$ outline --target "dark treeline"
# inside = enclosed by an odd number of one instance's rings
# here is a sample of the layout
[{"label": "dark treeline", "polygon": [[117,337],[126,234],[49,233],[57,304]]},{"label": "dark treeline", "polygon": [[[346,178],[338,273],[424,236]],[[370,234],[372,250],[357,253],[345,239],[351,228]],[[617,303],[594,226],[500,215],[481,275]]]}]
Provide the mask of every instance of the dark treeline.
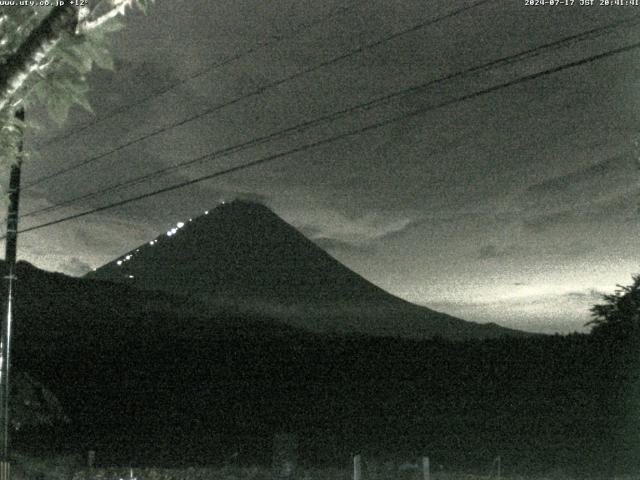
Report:
[{"label": "dark treeline", "polygon": [[301,437],[303,460],[314,464],[344,462],[349,453],[360,451],[376,456],[413,457],[426,454],[447,468],[488,468],[495,455],[501,455],[506,468],[522,473],[552,468],[583,473],[637,468],[639,410],[636,406],[637,355],[630,347],[585,335],[498,339],[457,343],[442,340],[418,341],[372,338],[311,336],[296,331],[275,333],[258,322],[244,330],[219,328],[200,338],[181,336],[151,339],[125,334],[114,344],[94,344],[88,348],[75,340],[40,354],[31,350],[20,357],[20,364],[31,373],[47,380],[72,420],[65,435],[75,434],[87,445],[94,441],[103,455],[120,448],[116,457],[138,462],[217,462],[239,450],[241,460],[267,462],[270,454],[269,439],[274,432],[296,432]]},{"label": "dark treeline", "polygon": [[51,291],[62,280],[74,298],[45,295],[18,300],[13,365],[43,382],[59,399],[71,422],[47,433],[25,431],[13,437],[23,450],[43,445],[80,452],[96,448],[98,463],[175,465],[216,463],[231,460],[243,463],[269,463],[272,435],[281,431],[299,434],[301,461],[309,465],[348,464],[351,453],[361,452],[368,458],[409,459],[428,454],[435,468],[488,473],[494,458],[500,454],[506,473],[531,474],[559,471],[580,476],[622,473],[640,469],[640,357],[638,335],[621,328],[598,328],[592,335],[539,336],[454,342],[439,338],[422,341],[387,338],[317,335],[263,319],[248,319],[218,312],[209,319],[188,314],[188,303],[177,303],[183,314],[167,313],[166,300],[151,295],[126,302],[132,291],[120,286],[107,295],[93,283],[61,277],[47,277]]}]

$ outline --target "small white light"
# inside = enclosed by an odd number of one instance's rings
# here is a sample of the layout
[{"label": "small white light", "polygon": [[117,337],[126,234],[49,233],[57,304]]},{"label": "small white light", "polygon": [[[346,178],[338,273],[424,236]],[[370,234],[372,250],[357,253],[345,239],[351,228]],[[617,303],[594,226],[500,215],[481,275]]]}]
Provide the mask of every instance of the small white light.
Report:
[{"label": "small white light", "polygon": [[123,261],[122,263],[122,260],[118,260],[117,263],[118,266],[122,265]]},{"label": "small white light", "polygon": [[180,228],[184,227],[185,224],[182,222],[178,222],[177,225],[178,228]]},{"label": "small white light", "polygon": [[189,222],[192,222],[192,218],[189,218]]},{"label": "small white light", "polygon": [[126,256],[125,259],[126,260],[130,260],[132,256],[132,254],[131,256],[130,254]]},{"label": "small white light", "polygon": [[134,277],[134,275],[128,275],[128,278],[133,279]]},{"label": "small white light", "polygon": [[152,241],[148,243],[150,244],[148,245],[152,245],[150,246],[154,245],[154,241]]},{"label": "small white light", "polygon": [[171,231],[169,231],[166,233],[168,237],[171,237],[173,234],[173,232]]},{"label": "small white light", "polygon": [[208,215],[209,213],[208,209],[206,212],[205,210],[205,215]]}]

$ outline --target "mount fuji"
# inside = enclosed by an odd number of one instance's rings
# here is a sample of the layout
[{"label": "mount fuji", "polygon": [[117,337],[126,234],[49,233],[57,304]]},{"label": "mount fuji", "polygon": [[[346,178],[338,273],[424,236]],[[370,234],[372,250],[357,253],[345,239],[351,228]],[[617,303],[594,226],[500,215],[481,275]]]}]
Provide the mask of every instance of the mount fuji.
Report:
[{"label": "mount fuji", "polygon": [[237,313],[278,319],[288,324],[321,333],[346,333],[409,338],[428,338],[436,336],[452,339],[487,338],[525,333],[491,324],[481,324],[462,320],[398,298],[371,283],[336,260],[262,204],[238,200],[222,204],[200,216],[183,223],[88,274],[87,278],[127,284],[144,291],[161,291],[190,298],[215,311],[219,309],[232,310]]}]

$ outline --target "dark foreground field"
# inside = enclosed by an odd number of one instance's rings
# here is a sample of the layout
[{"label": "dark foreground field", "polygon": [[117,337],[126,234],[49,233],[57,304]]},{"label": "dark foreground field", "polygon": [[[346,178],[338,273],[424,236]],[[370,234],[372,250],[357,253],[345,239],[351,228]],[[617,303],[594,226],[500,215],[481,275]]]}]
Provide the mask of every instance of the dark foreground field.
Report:
[{"label": "dark foreground field", "polygon": [[15,371],[22,371],[44,384],[58,399],[69,421],[46,431],[23,427],[13,436],[15,448],[26,454],[72,453],[84,455],[87,450],[96,450],[96,466],[181,467],[233,464],[270,466],[274,433],[289,433],[298,435],[300,464],[305,467],[343,467],[356,452],[368,458],[418,458],[427,454],[442,470],[486,474],[496,456],[502,457],[504,475],[544,476],[559,472],[578,478],[640,472],[640,333],[612,329],[589,335],[506,337],[459,341],[437,338],[419,340],[312,332],[287,325],[265,316],[249,316],[232,310],[204,311],[192,299],[136,290],[125,285],[103,284],[23,268],[19,273],[24,294],[17,298],[13,358]]},{"label": "dark foreground field", "polygon": [[640,431],[637,342],[625,339],[580,335],[456,342],[312,336],[289,330],[279,332],[219,329],[211,336],[198,340],[175,337],[171,344],[142,342],[136,338],[122,339],[117,346],[97,343],[91,356],[78,342],[56,343],[55,355],[40,350],[19,356],[20,366],[48,381],[72,421],[45,435],[41,432],[20,432],[14,436],[17,448],[37,454],[44,444],[49,450],[81,453],[96,449],[96,465],[174,467],[206,465],[270,465],[273,435],[282,431],[298,435],[300,463],[303,467],[345,467],[354,453],[363,453],[367,458],[415,459],[427,454],[438,469],[488,474],[493,460],[501,455],[503,475],[543,477],[560,474],[575,478],[621,475],[639,471]]}]

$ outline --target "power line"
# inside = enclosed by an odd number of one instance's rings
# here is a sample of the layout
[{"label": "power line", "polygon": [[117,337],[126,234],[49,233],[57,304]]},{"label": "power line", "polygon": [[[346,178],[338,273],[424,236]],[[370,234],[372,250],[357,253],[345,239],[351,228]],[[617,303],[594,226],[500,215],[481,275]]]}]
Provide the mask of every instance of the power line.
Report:
[{"label": "power line", "polygon": [[144,103],[155,98],[162,96],[179,87],[197,78],[255,53],[263,49],[288,39],[293,38],[304,31],[322,23],[348,11],[356,7],[353,5],[340,7],[334,11],[322,16],[311,22],[300,25],[286,35],[278,36],[275,40],[262,42],[223,60],[209,65],[173,83],[168,86],[130,103],[123,105],[113,110],[107,114],[78,128],[74,127],[69,133],[54,137],[44,142],[41,147],[45,147],[76,135],[90,128],[99,123],[119,115]]},{"label": "power line", "polygon": [[135,144],[211,114],[224,108],[261,94],[268,89],[274,88],[283,84],[312,72],[339,62],[352,56],[385,43],[399,37],[413,32],[477,7],[495,0],[480,0],[475,3],[458,9],[454,11],[389,35],[379,40],[362,46],[308,68],[299,71],[293,74],[267,84],[250,92],[220,104],[215,105],[199,113],[169,125],[157,129],[118,146],[106,152],[96,155],[48,175],[43,176],[24,186],[23,191],[36,185],[102,159]]},{"label": "power line", "polygon": [[303,145],[287,151],[271,155],[240,165],[222,170],[190,180],[182,182],[133,197],[112,203],[83,212],[20,230],[19,233],[24,233],[44,228],[124,205],[130,203],[182,188],[211,179],[271,162],[294,154],[299,153],[351,137],[401,121],[421,115],[437,109],[442,108],[473,99],[519,84],[557,73],[564,70],[584,65],[615,55],[640,48],[640,42],[622,47],[528,75],[494,86],[426,107],[354,130]]},{"label": "power line", "polygon": [[295,132],[305,130],[313,126],[333,120],[361,110],[365,110],[398,97],[417,93],[440,83],[516,62],[531,58],[551,49],[617,28],[621,25],[640,22],[640,14],[630,18],[559,39],[518,53],[503,57],[481,65],[470,67],[430,81],[398,90],[389,94],[325,115],[267,135],[225,148],[167,167],[73,198],[45,208],[28,212],[20,217],[24,218],[56,210],[62,207],[142,183],[150,179],[161,176],[179,169],[188,167],[200,162],[228,156],[239,151],[282,137]]}]

